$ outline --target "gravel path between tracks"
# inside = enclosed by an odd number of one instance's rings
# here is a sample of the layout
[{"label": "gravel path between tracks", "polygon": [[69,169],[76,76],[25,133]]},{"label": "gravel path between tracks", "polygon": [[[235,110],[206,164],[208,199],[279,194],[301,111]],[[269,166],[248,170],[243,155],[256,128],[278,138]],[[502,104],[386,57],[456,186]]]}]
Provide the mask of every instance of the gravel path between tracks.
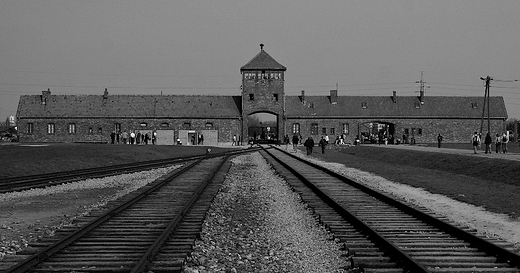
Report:
[{"label": "gravel path between tracks", "polygon": [[444,216],[454,222],[471,228],[477,231],[478,234],[491,238],[498,238],[513,244],[517,252],[520,253],[520,218],[514,219],[505,214],[501,214],[489,212],[483,207],[479,207],[452,199],[446,196],[438,194],[434,194],[422,189],[390,181],[382,177],[353,168],[349,168],[342,164],[337,163],[325,162],[315,158],[307,156],[300,152],[296,155],[341,174],[370,187],[392,195],[397,197],[404,201],[426,208],[436,214]]},{"label": "gravel path between tracks", "polygon": [[232,166],[221,189],[213,202],[204,224],[201,236],[183,272],[189,273],[218,272],[343,272],[342,268],[348,265],[345,259],[340,257],[342,253],[330,234],[318,223],[297,194],[293,192],[282,178],[278,176],[258,152],[234,158]]},{"label": "gravel path between tracks", "polygon": [[5,255],[13,254],[27,246],[28,243],[33,242],[45,236],[52,236],[57,229],[71,224],[74,219],[83,215],[87,215],[90,211],[103,206],[109,201],[114,200],[147,184],[179,167],[179,165],[152,170],[93,179],[88,179],[45,188],[38,188],[25,191],[0,194],[0,261]]}]

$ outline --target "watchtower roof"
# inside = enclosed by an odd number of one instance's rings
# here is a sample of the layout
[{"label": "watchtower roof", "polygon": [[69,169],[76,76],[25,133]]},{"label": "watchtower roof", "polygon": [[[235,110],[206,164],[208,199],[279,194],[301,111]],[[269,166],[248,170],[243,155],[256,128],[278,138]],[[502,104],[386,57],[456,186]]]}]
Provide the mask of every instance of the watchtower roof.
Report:
[{"label": "watchtower roof", "polygon": [[252,59],[245,65],[241,67],[241,71],[248,70],[274,70],[285,71],[286,67],[282,65],[275,60],[267,53],[263,50],[263,44],[261,44],[261,51]]}]

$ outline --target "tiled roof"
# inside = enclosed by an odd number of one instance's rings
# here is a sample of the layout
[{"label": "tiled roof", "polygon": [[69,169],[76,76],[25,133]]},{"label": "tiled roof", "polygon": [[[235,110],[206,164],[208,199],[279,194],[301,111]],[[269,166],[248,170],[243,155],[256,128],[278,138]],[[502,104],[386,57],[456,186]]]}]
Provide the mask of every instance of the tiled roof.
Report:
[{"label": "tiled roof", "polygon": [[49,95],[44,106],[41,102],[41,95],[24,95],[20,97],[17,116],[20,118],[27,117],[164,117],[233,118],[241,116],[241,96],[204,96],[170,95],[163,96],[157,95],[108,95],[105,100],[102,95]]},{"label": "tiled roof", "polygon": [[267,53],[262,49],[258,54],[245,65],[241,67],[241,71],[244,70],[281,70],[285,71],[286,67],[282,65],[275,60]]},{"label": "tiled roof", "polygon": [[[392,96],[337,96],[337,104],[331,104],[330,96],[305,96],[305,104],[302,103],[300,96],[286,96],[286,115],[288,118],[303,117],[353,117],[410,118],[482,118],[483,97],[434,96],[424,97],[424,104],[420,103],[419,97],[413,96],[403,96],[397,97],[396,103],[393,103]],[[505,104],[502,97],[490,97],[490,116],[493,118],[507,118],[507,114]],[[476,108],[473,108],[472,103],[476,103]],[[363,104],[366,104],[366,108],[363,108]]]}]

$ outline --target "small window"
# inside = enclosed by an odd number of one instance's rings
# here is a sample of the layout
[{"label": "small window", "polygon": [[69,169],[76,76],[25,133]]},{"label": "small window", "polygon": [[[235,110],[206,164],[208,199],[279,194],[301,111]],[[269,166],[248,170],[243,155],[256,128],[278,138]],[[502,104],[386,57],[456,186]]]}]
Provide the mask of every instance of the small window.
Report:
[{"label": "small window", "polygon": [[250,101],[254,101],[254,94],[249,94],[249,97]]},{"label": "small window", "polygon": [[141,122],[140,125],[142,127],[146,127],[149,125],[145,122]]},{"label": "small window", "polygon": [[29,134],[33,134],[34,130],[34,124],[32,123],[27,123],[26,126],[26,133]]},{"label": "small window", "polygon": [[361,105],[362,109],[367,109],[367,102],[362,102]]},{"label": "small window", "polygon": [[326,128],[324,126],[322,129],[322,134],[326,134],[327,132]]},{"label": "small window", "polygon": [[409,133],[409,129],[407,128],[404,129],[404,134],[408,135]]},{"label": "small window", "polygon": [[186,122],[184,123],[183,124],[183,129],[190,129],[191,127],[191,123],[190,122]]},{"label": "small window", "polygon": [[292,130],[293,134],[297,134],[300,133],[300,124],[298,123],[294,123],[292,126]]},{"label": "small window", "polygon": [[76,134],[76,124],[74,123],[69,123],[68,126],[68,133],[71,134]]},{"label": "small window", "polygon": [[316,123],[312,123],[311,126],[310,134],[313,135],[318,135],[318,124]]},{"label": "small window", "polygon": [[330,133],[331,135],[335,135],[335,128],[330,128]]},{"label": "small window", "polygon": [[161,127],[169,127],[170,126],[169,123],[165,122],[163,123],[161,123]]},{"label": "small window", "polygon": [[478,108],[478,104],[476,103],[471,103],[472,108],[474,109]]},{"label": "small window", "polygon": [[88,129],[88,134],[93,134],[93,129],[94,128],[90,127]]},{"label": "small window", "polygon": [[347,123],[343,123],[342,126],[342,133],[348,135],[349,133],[349,124]]},{"label": "small window", "polygon": [[276,94],[273,94],[274,101],[278,101],[278,94],[274,93]]},{"label": "small window", "polygon": [[97,133],[98,131],[98,135],[102,135],[103,131],[102,127],[99,127]]},{"label": "small window", "polygon": [[55,124],[53,123],[49,123],[48,126],[48,134],[55,134]]},{"label": "small window", "polygon": [[420,103],[419,102],[415,102],[414,105],[416,109],[419,109],[420,107]]},{"label": "small window", "polygon": [[208,129],[208,130],[213,128],[213,123],[209,122],[208,122],[205,124],[205,128]]},{"label": "small window", "polygon": [[422,128],[419,128],[417,129],[418,135],[422,135]]},{"label": "small window", "polygon": [[121,130],[121,124],[119,123],[115,123],[114,126],[114,131],[116,132],[120,132]]}]

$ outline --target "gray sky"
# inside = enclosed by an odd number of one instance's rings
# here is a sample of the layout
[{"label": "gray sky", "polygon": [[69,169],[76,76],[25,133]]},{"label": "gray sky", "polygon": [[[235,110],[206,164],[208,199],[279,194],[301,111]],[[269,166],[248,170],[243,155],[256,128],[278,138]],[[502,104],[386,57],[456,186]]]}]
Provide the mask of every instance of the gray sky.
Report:
[{"label": "gray sky", "polygon": [[259,43],[264,43],[266,52],[287,68],[285,86],[287,95],[297,95],[304,89],[308,95],[326,95],[338,85],[338,95],[391,95],[394,89],[400,97],[416,95],[419,88],[416,83],[424,70],[424,81],[431,87],[425,89],[426,96],[484,96],[483,76],[492,75],[491,96],[504,96],[509,117],[520,118],[520,82],[510,80],[520,80],[520,1],[437,0],[349,1],[249,1],[245,0],[223,1],[63,0],[1,0],[0,5],[0,120],[16,112],[19,96],[25,94],[38,94],[50,87],[53,94],[102,94],[105,87],[112,94],[177,94],[239,95],[241,80],[239,69],[260,51]]}]

